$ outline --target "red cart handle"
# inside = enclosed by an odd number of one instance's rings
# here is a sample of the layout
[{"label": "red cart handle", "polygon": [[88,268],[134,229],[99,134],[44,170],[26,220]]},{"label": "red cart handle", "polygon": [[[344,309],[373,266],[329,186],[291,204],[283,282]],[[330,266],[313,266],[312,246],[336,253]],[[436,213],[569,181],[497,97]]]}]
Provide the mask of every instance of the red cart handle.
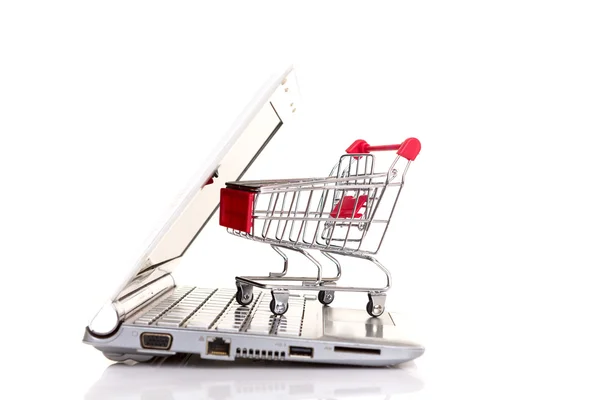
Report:
[{"label": "red cart handle", "polygon": [[373,146],[369,145],[365,140],[360,139],[355,141],[351,146],[346,149],[346,152],[350,154],[363,153],[369,153],[372,151],[391,151],[396,150],[398,155],[403,157],[408,160],[414,161],[418,155],[421,149],[421,144],[419,140],[415,138],[409,138],[400,144]]}]

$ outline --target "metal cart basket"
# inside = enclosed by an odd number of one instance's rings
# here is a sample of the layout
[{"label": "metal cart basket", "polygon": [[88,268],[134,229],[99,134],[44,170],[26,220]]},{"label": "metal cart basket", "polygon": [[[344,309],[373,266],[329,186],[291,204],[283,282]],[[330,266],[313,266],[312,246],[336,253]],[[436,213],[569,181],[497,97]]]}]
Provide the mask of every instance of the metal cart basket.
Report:
[{"label": "metal cart basket", "polygon": [[[272,296],[270,308],[275,315],[282,315],[288,310],[289,290],[318,290],[318,300],[326,306],[334,300],[334,291],[364,292],[368,294],[367,312],[374,317],[382,315],[385,308],[386,291],[391,288],[391,274],[374,256],[380,248],[405,180],[408,169],[419,153],[422,146],[417,138],[409,138],[400,144],[379,146],[371,146],[363,140],[356,140],[340,158],[328,177],[318,178],[229,182],[221,191],[220,224],[226,227],[228,232],[236,236],[268,244],[284,259],[283,271],[271,273],[267,276],[236,276],[237,293],[235,298],[240,305],[249,305],[253,300],[253,287],[271,290]],[[342,274],[341,264],[336,256],[348,256],[369,261],[385,274],[386,284],[381,287],[353,287],[336,285]],[[299,252],[314,264],[317,271],[315,276],[288,276],[288,265],[287,250]],[[387,171],[375,172],[375,158],[370,152],[395,150],[397,155]],[[313,256],[312,251],[319,251],[337,267],[337,275],[332,277],[322,277],[322,264]],[[403,171],[398,173],[397,165],[402,157],[405,161]],[[300,282],[294,285],[285,282]]]}]

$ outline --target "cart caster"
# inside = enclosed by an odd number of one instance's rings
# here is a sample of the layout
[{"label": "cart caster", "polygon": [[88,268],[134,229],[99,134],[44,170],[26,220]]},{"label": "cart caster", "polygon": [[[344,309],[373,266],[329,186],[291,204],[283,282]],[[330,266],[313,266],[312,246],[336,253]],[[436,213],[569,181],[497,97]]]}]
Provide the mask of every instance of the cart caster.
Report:
[{"label": "cart caster", "polygon": [[384,313],[385,309],[385,294],[375,294],[377,295],[368,294],[369,300],[366,306],[367,313],[373,317],[379,317]]},{"label": "cart caster", "polygon": [[240,284],[237,285],[236,299],[237,303],[243,306],[246,306],[250,304],[253,300],[253,293],[252,286],[248,285]]},{"label": "cart caster", "polygon": [[286,291],[272,291],[272,299],[270,303],[270,309],[273,314],[278,315],[282,315],[286,313],[289,307],[289,302],[288,304],[289,297],[289,293]]},{"label": "cart caster", "polygon": [[318,299],[320,303],[324,305],[328,305],[332,303],[335,297],[334,291],[322,290],[324,291],[319,291],[318,295]]}]

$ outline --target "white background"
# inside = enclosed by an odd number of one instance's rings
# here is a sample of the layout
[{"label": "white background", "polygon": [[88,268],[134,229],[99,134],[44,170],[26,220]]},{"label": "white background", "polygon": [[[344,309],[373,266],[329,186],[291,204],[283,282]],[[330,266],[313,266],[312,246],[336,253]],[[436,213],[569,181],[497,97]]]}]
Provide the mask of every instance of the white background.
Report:
[{"label": "white background", "polygon": [[[156,390],[151,398],[286,398],[289,385],[300,385],[306,391],[291,398],[451,397],[476,398],[564,397],[598,398],[599,349],[598,294],[599,243],[600,17],[597,1],[434,1],[379,3],[246,2],[239,4],[200,5],[195,2],[4,2],[0,3],[0,228],[3,364],[1,397],[111,397],[92,388],[95,382],[139,399],[147,386]],[[131,369],[103,372],[110,364],[100,353],[80,343],[85,325],[118,284],[118,278],[136,259],[150,233],[174,197],[210,153],[216,139],[280,61],[295,63],[303,96],[296,127],[274,141],[248,177],[320,175],[328,171],[337,155],[358,137],[378,145],[417,136],[424,149],[410,171],[396,217],[379,256],[395,277],[387,308],[410,316],[427,353],[403,368],[380,370],[325,368],[211,367],[153,371],[130,380]],[[275,253],[235,240],[213,223],[194,246],[178,274],[202,286],[232,285],[235,274],[266,271],[280,265]],[[350,283],[375,278],[369,269],[347,269]],[[338,296],[335,304],[364,308],[362,295]],[[345,393],[345,386],[362,378],[370,391]],[[240,390],[238,382],[255,378],[259,379],[252,395]]]}]

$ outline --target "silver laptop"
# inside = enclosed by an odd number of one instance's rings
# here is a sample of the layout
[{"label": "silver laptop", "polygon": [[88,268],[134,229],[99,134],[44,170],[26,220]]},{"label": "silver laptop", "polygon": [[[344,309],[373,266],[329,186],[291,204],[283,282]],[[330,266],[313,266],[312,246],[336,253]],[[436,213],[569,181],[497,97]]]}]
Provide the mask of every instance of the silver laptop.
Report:
[{"label": "silver laptop", "polygon": [[266,83],[234,123],[208,167],[183,199],[134,267],[129,277],[91,321],[85,332],[83,342],[95,347],[111,360],[145,362],[156,358],[191,353],[205,359],[232,361],[246,359],[380,366],[402,363],[419,357],[424,351],[423,347],[406,339],[400,317],[387,311],[375,319],[364,311],[325,306],[313,294],[300,292],[289,298],[285,315],[274,315],[269,308],[270,294],[257,289],[251,304],[241,306],[236,300],[236,287],[216,288],[197,287],[192,283],[175,282],[172,271],[219,207],[220,193],[226,182],[237,181],[242,177],[274,136],[286,128],[295,115],[298,93],[294,72],[291,67]]}]

